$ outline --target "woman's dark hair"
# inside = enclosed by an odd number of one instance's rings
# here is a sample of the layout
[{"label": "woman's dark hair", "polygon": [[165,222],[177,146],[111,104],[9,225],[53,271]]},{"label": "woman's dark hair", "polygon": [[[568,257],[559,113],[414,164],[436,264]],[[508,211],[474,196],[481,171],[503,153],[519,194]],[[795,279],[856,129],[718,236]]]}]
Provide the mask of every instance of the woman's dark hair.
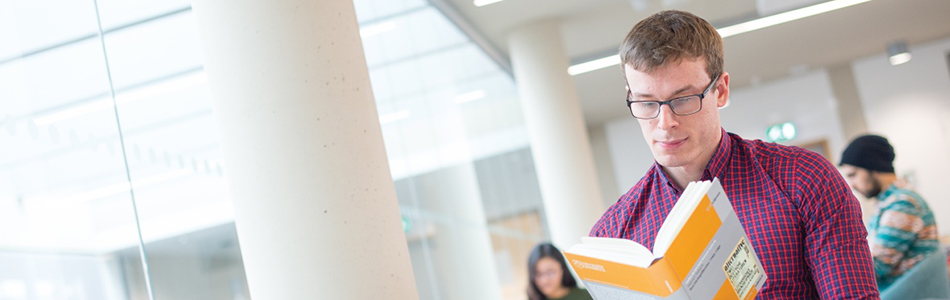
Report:
[{"label": "woman's dark hair", "polygon": [[561,286],[568,288],[573,288],[577,286],[576,282],[570,271],[566,265],[566,262],[561,252],[553,245],[549,243],[541,243],[534,247],[529,256],[528,262],[529,284],[527,292],[530,300],[547,300],[547,298],[538,288],[534,280],[537,272],[537,264],[539,260],[545,257],[550,257],[559,263],[562,271]]}]

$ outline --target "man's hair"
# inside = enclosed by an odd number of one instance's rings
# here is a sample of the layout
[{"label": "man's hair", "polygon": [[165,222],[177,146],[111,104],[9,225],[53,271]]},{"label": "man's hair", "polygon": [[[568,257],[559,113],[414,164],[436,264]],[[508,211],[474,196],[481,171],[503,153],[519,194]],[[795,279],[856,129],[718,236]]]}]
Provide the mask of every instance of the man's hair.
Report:
[{"label": "man's hair", "polygon": [[685,59],[705,58],[707,75],[711,78],[722,73],[723,67],[723,43],[721,37],[713,26],[705,20],[688,12],[672,10],[659,12],[637,23],[622,42],[619,53],[622,63],[621,67],[628,65],[639,71],[649,73],[667,64],[676,62]]}]

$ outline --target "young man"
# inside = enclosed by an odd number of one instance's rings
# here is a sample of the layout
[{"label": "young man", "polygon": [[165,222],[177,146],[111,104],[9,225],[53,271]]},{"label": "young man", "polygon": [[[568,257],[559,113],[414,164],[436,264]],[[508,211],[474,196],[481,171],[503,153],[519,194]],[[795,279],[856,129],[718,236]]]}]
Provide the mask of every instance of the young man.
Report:
[{"label": "young man", "polygon": [[834,166],[818,154],[800,148],[743,139],[722,129],[718,109],[726,104],[729,94],[729,74],[723,71],[723,46],[721,37],[708,22],[692,14],[678,11],[664,11],[651,16],[636,25],[622,43],[620,53],[627,89],[627,103],[632,115],[638,119],[643,135],[655,158],[655,163],[645,176],[614,204],[593,227],[590,235],[631,239],[651,248],[660,225],[689,181],[719,178],[767,273],[768,279],[757,299],[878,299],[878,294],[859,204]]},{"label": "young man", "polygon": [[938,234],[934,216],[923,198],[899,182],[893,168],[894,152],[886,138],[874,135],[867,135],[855,138],[843,152],[840,165],[842,172],[853,189],[875,202],[877,211],[870,221],[869,228],[870,233],[869,240],[877,282],[880,289],[884,290],[896,279],[939,248]]}]

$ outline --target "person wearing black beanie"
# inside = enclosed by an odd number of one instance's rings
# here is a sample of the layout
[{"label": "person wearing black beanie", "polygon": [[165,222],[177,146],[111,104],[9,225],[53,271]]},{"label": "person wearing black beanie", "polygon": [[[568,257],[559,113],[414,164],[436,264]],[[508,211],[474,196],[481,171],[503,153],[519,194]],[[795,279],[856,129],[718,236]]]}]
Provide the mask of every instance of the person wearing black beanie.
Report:
[{"label": "person wearing black beanie", "polygon": [[853,140],[844,151],[839,165],[852,188],[869,198],[877,196],[882,190],[882,183],[888,185],[897,179],[894,173],[893,162],[895,155],[893,148],[886,138],[876,135],[864,135]]},{"label": "person wearing black beanie", "polygon": [[844,150],[839,165],[842,173],[852,189],[862,194],[875,204],[876,211],[868,226],[868,238],[879,288],[883,294],[892,283],[931,253],[937,251],[939,246],[937,228],[933,214],[922,197],[907,187],[895,174],[893,164],[895,157],[894,149],[886,138],[876,135],[865,135],[854,139]]}]

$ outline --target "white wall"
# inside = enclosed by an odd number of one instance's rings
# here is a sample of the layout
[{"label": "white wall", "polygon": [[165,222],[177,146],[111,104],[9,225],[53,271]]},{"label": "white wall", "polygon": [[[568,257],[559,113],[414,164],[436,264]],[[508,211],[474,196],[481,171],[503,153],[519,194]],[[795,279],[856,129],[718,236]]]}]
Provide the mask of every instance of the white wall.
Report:
[{"label": "white wall", "polygon": [[800,145],[826,139],[829,147],[828,159],[835,163],[840,154],[837,149],[842,149],[846,143],[836,109],[836,104],[829,78],[826,70],[818,70],[766,83],[758,86],[733,90],[729,106],[721,110],[722,125],[727,131],[735,133],[747,139],[764,139],[766,130],[769,126],[789,121],[796,125],[797,138],[781,143],[791,145]]},{"label": "white wall", "polygon": [[618,189],[616,182],[614,166],[611,156],[605,127],[590,128],[588,130],[588,134],[591,145],[591,149],[596,167],[597,175],[605,209],[616,202],[622,194]]},{"label": "white wall", "polygon": [[887,137],[894,147],[896,152],[895,169],[899,176],[910,176],[918,192],[926,199],[936,216],[940,233],[944,235],[950,233],[950,199],[941,187],[946,186],[950,169],[950,78],[947,56],[950,51],[950,38],[929,43],[909,46],[913,58],[910,62],[896,66],[890,65],[882,47],[882,54],[858,60],[853,63],[853,70],[868,126],[869,131]]},{"label": "white wall", "polygon": [[654,163],[654,159],[651,152],[642,135],[641,130],[635,118],[631,116],[607,122],[604,126],[605,129],[608,148],[613,165],[617,190],[620,195],[624,194],[639,180]]},{"label": "white wall", "polygon": [[[838,152],[845,142],[835,108],[835,102],[827,73],[823,69],[753,87],[732,90],[731,98],[729,106],[721,110],[722,125],[727,131],[735,133],[747,139],[763,139],[768,126],[791,120],[797,127],[799,136],[785,144],[798,145],[824,139],[828,141],[833,162],[838,156]],[[639,126],[634,118],[628,117],[608,122],[605,126],[610,154],[614,166],[617,188],[623,194],[637,182],[654,162],[652,155],[643,138]]]}]

